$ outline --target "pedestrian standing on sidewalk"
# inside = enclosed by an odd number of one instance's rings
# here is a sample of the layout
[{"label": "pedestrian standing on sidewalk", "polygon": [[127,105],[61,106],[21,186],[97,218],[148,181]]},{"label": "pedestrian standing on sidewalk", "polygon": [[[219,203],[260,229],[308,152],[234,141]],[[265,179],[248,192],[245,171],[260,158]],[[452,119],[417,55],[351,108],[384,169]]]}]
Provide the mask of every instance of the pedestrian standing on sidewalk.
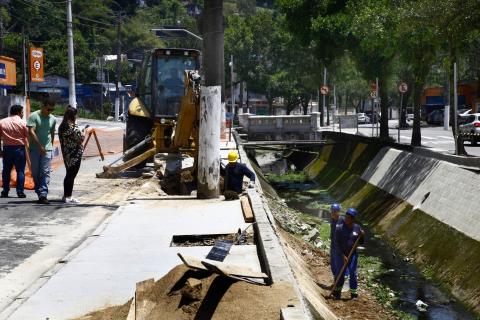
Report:
[{"label": "pedestrian standing on sidewalk", "polygon": [[336,248],[334,240],[335,236],[336,226],[342,224],[344,219],[340,214],[341,206],[337,203],[333,203],[330,208],[330,215],[331,219],[330,220],[330,263],[332,274],[334,278],[339,272],[342,266],[342,265],[337,266],[337,259],[335,259],[336,253]]},{"label": "pedestrian standing on sidewalk", "polygon": [[77,176],[81,163],[83,152],[83,142],[85,137],[76,124],[77,109],[70,106],[69,105],[64,114],[62,122],[59,127],[59,138],[64,162],[66,170],[66,175],[64,179],[64,195],[62,199],[63,202],[69,204],[75,204],[80,202],[77,199],[73,198],[72,195],[75,177]]},{"label": "pedestrian standing on sidewalk", "polygon": [[[356,209],[352,208],[349,208],[346,213],[343,223],[336,226],[335,236],[334,240],[336,248],[335,259],[338,267],[338,271],[336,275],[339,279],[337,285],[334,290],[334,299],[340,299],[341,293],[345,278],[345,270],[348,270],[349,274],[349,281],[351,297],[353,299],[358,299],[357,287],[358,289],[357,274],[358,254],[356,248],[354,248],[357,239],[361,236],[360,243],[363,241],[364,232],[359,225],[354,222],[358,214]],[[341,269],[346,262],[347,265],[346,269],[340,274]],[[353,248],[353,253],[348,261],[348,257]]]},{"label": "pedestrian standing on sidewalk", "polygon": [[11,171],[14,165],[16,171],[17,179],[16,186],[17,196],[20,198],[25,198],[24,188],[25,178],[26,154],[25,145],[27,144],[28,134],[28,130],[25,122],[23,119],[23,107],[19,105],[11,106],[9,114],[10,116],[0,121],[0,139],[3,144],[3,170],[2,174],[3,190],[0,197],[4,198],[8,197],[10,186],[10,181]]},{"label": "pedestrian standing on sidewalk", "polygon": [[49,99],[44,102],[44,103],[41,109],[32,113],[27,122],[30,137],[29,142],[29,146],[32,174],[35,186],[35,191],[37,194],[39,199],[37,203],[42,204],[49,204],[48,195],[48,186],[50,181],[51,163],[53,156],[53,147],[56,123],[56,118],[51,114],[54,110],[55,103]]}]

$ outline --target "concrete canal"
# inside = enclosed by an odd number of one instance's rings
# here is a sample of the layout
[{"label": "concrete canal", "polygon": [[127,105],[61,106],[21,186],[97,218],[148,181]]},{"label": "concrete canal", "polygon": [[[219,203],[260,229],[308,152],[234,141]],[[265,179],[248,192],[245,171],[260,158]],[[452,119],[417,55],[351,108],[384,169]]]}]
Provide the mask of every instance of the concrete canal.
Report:
[{"label": "concrete canal", "polygon": [[[479,319],[478,292],[480,285],[478,278],[467,272],[475,273],[478,261],[468,258],[479,251],[479,243],[461,232],[432,219],[426,206],[422,207],[429,195],[420,203],[415,205],[393,193],[383,190],[380,183],[373,185],[364,174],[374,177],[388,151],[379,147],[358,143],[342,143],[321,148],[304,150],[278,149],[278,151],[255,149],[250,149],[250,157],[254,158],[263,177],[275,191],[278,201],[283,202],[290,208],[296,211],[305,222],[315,221],[321,237],[313,244],[327,252],[329,245],[328,207],[333,202],[342,203],[343,213],[347,207],[355,206],[362,216],[361,223],[367,233],[365,247],[361,252],[359,275],[360,283],[373,293],[378,302],[391,310],[400,319]],[[458,264],[452,261],[466,250],[474,250],[462,257],[462,267],[458,270]],[[410,183],[423,182],[412,177]],[[468,287],[457,288],[462,283],[468,283]],[[456,250],[455,245],[469,247]],[[438,260],[444,263],[443,271]],[[446,237],[449,245],[443,245]],[[341,151],[349,153],[342,156]],[[373,170],[371,163],[376,163]],[[418,306],[423,303],[429,306]]]}]

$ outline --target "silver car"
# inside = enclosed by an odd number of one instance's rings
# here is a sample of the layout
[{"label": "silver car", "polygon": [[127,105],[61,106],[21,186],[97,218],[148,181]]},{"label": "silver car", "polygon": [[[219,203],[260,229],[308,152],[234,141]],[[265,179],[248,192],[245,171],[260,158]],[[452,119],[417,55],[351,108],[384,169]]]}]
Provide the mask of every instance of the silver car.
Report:
[{"label": "silver car", "polygon": [[361,123],[363,124],[370,123],[370,118],[364,113],[357,113],[357,117],[359,125]]},{"label": "silver car", "polygon": [[475,136],[471,135],[467,135],[465,136],[465,140],[470,140],[473,145],[476,145],[480,139],[480,113],[476,113],[468,115],[464,118],[463,124],[459,125],[459,131],[460,133],[471,134],[476,134]]}]

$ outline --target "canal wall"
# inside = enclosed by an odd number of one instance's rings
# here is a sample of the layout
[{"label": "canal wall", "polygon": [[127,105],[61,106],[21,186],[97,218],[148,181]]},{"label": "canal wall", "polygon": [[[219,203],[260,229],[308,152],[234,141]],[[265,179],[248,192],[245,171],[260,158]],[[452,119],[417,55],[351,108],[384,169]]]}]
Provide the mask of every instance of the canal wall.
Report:
[{"label": "canal wall", "polygon": [[480,178],[476,173],[446,162],[385,146],[379,143],[353,138],[347,135],[336,135],[326,141],[331,144],[323,146],[318,152],[318,157],[305,168],[308,175],[324,186],[345,207],[355,207],[359,210],[362,222],[367,223],[377,234],[381,234],[390,244],[414,262],[426,276],[437,280],[456,297],[477,313],[480,313],[480,274],[477,270],[480,263],[480,214],[477,203],[480,192]]}]

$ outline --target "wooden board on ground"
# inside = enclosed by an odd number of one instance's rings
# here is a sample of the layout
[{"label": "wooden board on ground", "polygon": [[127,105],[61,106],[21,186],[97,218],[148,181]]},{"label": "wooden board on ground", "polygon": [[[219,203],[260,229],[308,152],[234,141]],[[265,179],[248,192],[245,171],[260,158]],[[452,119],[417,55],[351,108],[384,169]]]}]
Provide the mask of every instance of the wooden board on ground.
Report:
[{"label": "wooden board on ground", "polygon": [[254,222],[255,219],[254,216],[252,208],[251,208],[249,200],[247,196],[242,196],[240,197],[242,210],[245,222],[249,223]]},{"label": "wooden board on ground", "polygon": [[258,285],[265,285],[265,281],[264,283],[263,279],[246,277],[242,276],[238,276],[226,273],[217,266],[213,264],[211,264],[205,261],[202,261],[202,265],[203,263],[207,268],[209,270],[214,273],[230,278],[234,280],[244,281],[245,282]]},{"label": "wooden board on ground", "polygon": [[[268,279],[268,276],[264,273],[255,271],[247,267],[229,264],[230,263],[221,262],[205,259],[202,260],[194,257],[183,255],[177,252],[177,254],[182,261],[187,267],[200,270],[208,270],[212,272],[236,279],[253,283],[263,283],[263,279]],[[257,280],[251,280],[252,279],[262,279],[260,282]],[[250,282],[248,278],[250,278]]]}]

